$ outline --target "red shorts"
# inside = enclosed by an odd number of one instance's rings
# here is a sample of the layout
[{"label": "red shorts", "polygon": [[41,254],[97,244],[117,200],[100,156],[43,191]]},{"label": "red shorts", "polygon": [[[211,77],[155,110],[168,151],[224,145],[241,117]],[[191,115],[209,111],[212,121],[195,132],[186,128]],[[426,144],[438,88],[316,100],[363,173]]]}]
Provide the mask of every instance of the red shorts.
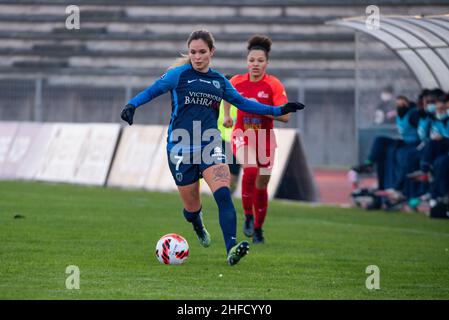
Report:
[{"label": "red shorts", "polygon": [[244,155],[245,159],[244,162],[245,164],[256,165],[260,168],[266,168],[271,169],[274,163],[275,151],[276,146],[276,142],[264,136],[261,138],[256,134],[253,135],[245,131],[245,134],[242,134],[242,131],[234,130],[231,135],[232,147],[232,151],[235,157],[239,160],[237,157],[237,150],[245,146],[252,150],[249,151],[253,156],[246,154]]}]

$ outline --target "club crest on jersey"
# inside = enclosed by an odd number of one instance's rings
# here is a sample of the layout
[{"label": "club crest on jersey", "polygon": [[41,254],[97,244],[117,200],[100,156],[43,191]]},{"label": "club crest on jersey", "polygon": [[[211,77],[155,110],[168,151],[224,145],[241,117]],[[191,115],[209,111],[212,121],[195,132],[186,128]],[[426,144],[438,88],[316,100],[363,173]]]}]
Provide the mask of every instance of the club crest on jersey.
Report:
[{"label": "club crest on jersey", "polygon": [[212,81],[212,82],[214,86],[218,89],[220,89],[220,85],[219,81],[215,80]]},{"label": "club crest on jersey", "polygon": [[221,160],[226,159],[226,157],[223,153],[221,148],[217,146],[217,147],[214,148],[214,154],[213,152],[212,157],[216,157],[218,159],[216,160]]}]

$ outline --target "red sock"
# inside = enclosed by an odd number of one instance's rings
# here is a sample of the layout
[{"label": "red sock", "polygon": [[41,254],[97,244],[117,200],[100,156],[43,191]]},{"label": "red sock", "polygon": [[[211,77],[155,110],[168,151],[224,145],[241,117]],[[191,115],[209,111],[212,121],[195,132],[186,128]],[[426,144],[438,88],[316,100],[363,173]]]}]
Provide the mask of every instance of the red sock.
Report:
[{"label": "red sock", "polygon": [[254,189],[254,211],[255,215],[254,224],[254,228],[257,229],[261,228],[264,222],[266,216],[268,204],[268,193],[266,188],[264,189],[258,189],[256,186]]},{"label": "red sock", "polygon": [[244,215],[253,215],[253,197],[255,185],[255,181],[257,176],[258,170],[256,167],[248,167],[243,170],[242,185],[242,204],[244,211]]}]

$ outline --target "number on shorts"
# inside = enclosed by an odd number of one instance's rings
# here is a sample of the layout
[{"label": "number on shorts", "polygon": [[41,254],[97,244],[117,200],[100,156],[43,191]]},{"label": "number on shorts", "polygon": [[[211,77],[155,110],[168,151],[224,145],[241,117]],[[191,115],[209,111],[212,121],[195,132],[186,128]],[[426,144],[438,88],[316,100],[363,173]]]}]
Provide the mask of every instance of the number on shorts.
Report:
[{"label": "number on shorts", "polygon": [[174,158],[178,160],[176,164],[176,171],[179,171],[179,167],[183,159],[183,156],[176,156],[178,155],[174,156]]}]

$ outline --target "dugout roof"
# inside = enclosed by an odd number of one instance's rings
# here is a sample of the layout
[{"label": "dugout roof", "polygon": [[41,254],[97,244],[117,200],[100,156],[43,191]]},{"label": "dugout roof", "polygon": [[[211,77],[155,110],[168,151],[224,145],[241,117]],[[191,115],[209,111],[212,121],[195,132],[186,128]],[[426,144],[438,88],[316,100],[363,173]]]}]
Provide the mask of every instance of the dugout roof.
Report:
[{"label": "dugout roof", "polygon": [[366,26],[366,16],[346,18],[328,22],[328,24],[348,27],[353,29],[370,35],[382,42],[397,54],[405,63],[415,76],[421,87],[431,89],[437,87],[449,92],[449,14],[444,15],[422,16],[380,16],[380,25],[378,29],[371,29]]}]

